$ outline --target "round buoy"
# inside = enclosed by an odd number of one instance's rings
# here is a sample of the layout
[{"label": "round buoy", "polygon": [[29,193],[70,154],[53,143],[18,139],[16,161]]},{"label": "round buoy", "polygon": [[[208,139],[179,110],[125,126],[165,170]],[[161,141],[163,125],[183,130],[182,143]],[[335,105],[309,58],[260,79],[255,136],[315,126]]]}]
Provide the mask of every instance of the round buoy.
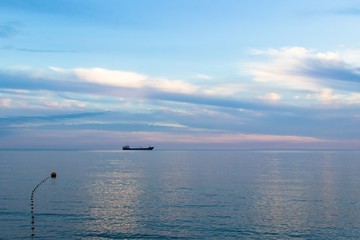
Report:
[{"label": "round buoy", "polygon": [[56,178],[56,174],[57,176],[56,172],[52,172],[51,174],[51,178]]}]

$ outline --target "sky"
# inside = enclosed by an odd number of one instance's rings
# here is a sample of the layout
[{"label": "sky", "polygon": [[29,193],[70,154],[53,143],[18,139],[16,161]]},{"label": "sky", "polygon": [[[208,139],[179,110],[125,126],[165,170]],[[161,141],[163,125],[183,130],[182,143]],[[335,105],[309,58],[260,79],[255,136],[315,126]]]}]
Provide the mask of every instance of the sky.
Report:
[{"label": "sky", "polygon": [[126,144],[133,146],[153,146],[160,149],[360,149],[360,28],[360,2],[353,0],[303,0],[299,1],[277,0],[89,0],[26,0],[0,0],[0,149],[119,149]]}]

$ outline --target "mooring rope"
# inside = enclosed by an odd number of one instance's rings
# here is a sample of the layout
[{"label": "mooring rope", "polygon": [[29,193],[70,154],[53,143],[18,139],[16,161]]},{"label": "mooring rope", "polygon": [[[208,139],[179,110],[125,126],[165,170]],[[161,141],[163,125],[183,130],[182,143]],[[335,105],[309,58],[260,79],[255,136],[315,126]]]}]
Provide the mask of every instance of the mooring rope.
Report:
[{"label": "mooring rope", "polygon": [[31,235],[32,239],[34,238],[35,234],[35,223],[34,206],[34,194],[38,187],[48,179],[51,178],[56,178],[56,173],[54,172],[52,172],[50,176],[44,179],[38,184],[35,187],[32,191],[31,196],[31,219],[32,217],[31,224]]}]

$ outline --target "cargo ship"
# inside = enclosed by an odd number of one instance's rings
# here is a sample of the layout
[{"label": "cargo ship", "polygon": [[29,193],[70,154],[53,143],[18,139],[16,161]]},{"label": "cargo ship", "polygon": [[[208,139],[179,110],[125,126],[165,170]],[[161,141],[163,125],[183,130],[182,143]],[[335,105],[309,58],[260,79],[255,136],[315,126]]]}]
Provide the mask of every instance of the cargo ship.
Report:
[{"label": "cargo ship", "polygon": [[126,145],[121,148],[124,150],[153,150],[154,148],[153,146],[145,147],[139,147],[133,148],[128,145]]}]

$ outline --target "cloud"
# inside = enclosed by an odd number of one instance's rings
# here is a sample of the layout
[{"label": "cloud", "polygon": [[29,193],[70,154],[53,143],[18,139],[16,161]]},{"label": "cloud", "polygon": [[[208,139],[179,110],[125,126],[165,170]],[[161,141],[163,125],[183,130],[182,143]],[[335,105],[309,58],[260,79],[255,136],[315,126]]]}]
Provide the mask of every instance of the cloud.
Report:
[{"label": "cloud", "polygon": [[150,88],[155,89],[166,92],[178,92],[187,94],[194,93],[199,88],[195,85],[191,84],[184,81],[176,80],[172,80],[164,78],[152,78],[145,75],[134,72],[114,70],[110,70],[101,68],[83,69],[85,68],[78,68],[73,70],[72,70],[79,79],[98,84],[118,87],[135,88]]},{"label": "cloud", "polygon": [[105,112],[85,112],[83,113],[63,114],[54,115],[36,116],[23,116],[5,117],[1,117],[0,120],[0,124],[7,124],[22,123],[40,121],[50,121],[48,122],[66,119],[77,119],[81,118],[92,117],[102,115],[107,113]]},{"label": "cloud", "polygon": [[10,99],[4,98],[6,99],[0,99],[0,109],[1,107],[5,108],[9,108],[11,105],[12,100]]},{"label": "cloud", "polygon": [[234,96],[239,93],[241,92],[245,92],[247,90],[248,86],[246,86],[243,84],[230,84],[224,83],[222,84],[214,85],[212,86],[210,85],[203,89],[202,91],[205,95],[220,96]]},{"label": "cloud", "polygon": [[336,94],[334,94],[332,89],[328,89],[328,88],[326,89],[322,89],[319,95],[318,94],[318,98],[321,102],[326,103],[330,103],[340,99],[341,97],[340,95]]},{"label": "cloud", "polygon": [[298,70],[297,73],[310,78],[315,79],[324,80],[323,83],[324,84],[332,85],[331,81],[334,80],[343,82],[347,82],[360,83],[360,66],[353,66],[347,63],[342,60],[334,59],[328,59],[315,58],[311,59],[307,59],[306,64],[303,68]]},{"label": "cloud", "polygon": [[278,85],[295,89],[299,89],[312,91],[316,91],[323,86],[331,85],[333,80],[345,82],[360,82],[360,61],[355,63],[354,59],[348,51],[340,52],[321,52],[300,47],[288,47],[290,48],[272,49],[265,51],[253,51],[254,54],[267,56],[270,60],[249,64],[249,71],[256,81],[265,82],[278,84]]},{"label": "cloud", "polygon": [[12,68],[14,69],[0,71],[0,89],[9,89],[25,91],[37,91],[44,90],[58,92],[66,92],[89,93],[94,93],[99,91],[99,85],[92,83],[81,82],[74,80],[74,76],[65,74],[67,73],[58,74],[54,71],[40,70],[32,69]]},{"label": "cloud", "polygon": [[360,104],[360,93],[352,93],[351,95],[347,96],[346,101],[350,104]]},{"label": "cloud", "polygon": [[193,77],[196,79],[209,80],[213,80],[213,77],[210,76],[206,74],[197,73],[199,74],[195,74]]},{"label": "cloud", "polygon": [[203,105],[221,107],[241,109],[247,109],[268,111],[279,110],[289,110],[293,108],[286,106],[273,105],[262,101],[258,102],[253,100],[244,100],[233,98],[217,96],[196,95],[178,94],[174,93],[158,92],[151,92],[153,93],[148,93],[148,97],[153,99],[157,99],[161,100],[178,102],[195,104],[199,105]]},{"label": "cloud", "polygon": [[280,95],[277,93],[271,92],[273,93],[269,93],[259,97],[260,99],[268,101],[272,101],[275,102],[280,100],[281,99],[281,95]]},{"label": "cloud", "polygon": [[[7,89],[16,89],[22,91],[47,91],[63,95],[67,93],[79,94],[77,98],[82,94],[78,101],[62,98],[49,100],[45,107],[56,107],[61,108],[72,107],[85,108],[87,100],[85,95],[91,95],[102,99],[109,98],[114,103],[120,99],[137,99],[149,102],[158,101],[174,102],[215,107],[222,107],[236,109],[245,109],[264,112],[292,112],[303,113],[308,108],[315,112],[323,104],[330,104],[334,102],[341,104],[357,104],[357,92],[340,92],[335,88],[324,86],[328,82],[334,81],[332,79],[325,81],[312,75],[310,62],[314,59],[325,64],[329,61],[337,66],[344,66],[339,54],[331,52],[317,52],[303,48],[286,48],[278,50],[272,49],[265,51],[256,50],[255,54],[268,56],[267,61],[249,63],[248,70],[254,77],[254,81],[245,83],[240,81],[234,82],[194,82],[149,76],[138,72],[115,70],[100,68],[76,68],[68,69],[53,67],[44,70],[24,69],[16,69],[0,72],[0,88]],[[352,56],[348,52],[346,56]],[[315,107],[314,102],[319,104]],[[356,61],[353,56],[352,61]],[[302,90],[305,94],[301,95]],[[301,101],[305,103],[301,105]]]},{"label": "cloud", "polygon": [[250,63],[246,65],[248,72],[253,78],[256,81],[264,83],[274,84],[279,87],[300,90],[304,90],[313,91],[319,88],[319,84],[311,79],[301,74],[296,74],[299,68],[303,69],[306,64],[306,60],[310,54],[310,51],[304,48],[296,47],[291,48],[271,49],[265,51],[259,50],[254,50],[252,53],[256,55],[267,56],[269,60],[267,61],[256,62]]},{"label": "cloud", "polygon": [[[94,84],[98,84],[104,86],[116,87],[119,91],[121,88],[130,89],[134,96],[141,97],[148,99],[153,99],[178,102],[222,107],[237,108],[265,109],[270,110],[276,108],[284,108],[280,106],[276,107],[267,103],[241,99],[236,96],[239,92],[247,90],[245,84],[229,84],[227,83],[211,85],[207,84],[202,85],[198,85],[184,81],[148,76],[134,72],[114,70],[110,70],[101,68],[97,68],[85,69],[86,68],[67,69],[51,68],[52,70],[69,75],[75,75],[79,80]],[[271,93],[271,101],[277,101],[281,99],[280,94]]]},{"label": "cloud", "polygon": [[[157,78],[134,72],[109,70],[100,72],[99,76],[77,75],[74,69],[51,68],[49,71],[19,70],[17,74],[7,72],[0,75],[1,99],[11,99],[10,103],[2,102],[3,114],[18,115],[20,109],[17,102],[21,100],[30,105],[36,101],[41,102],[43,109],[36,109],[37,116],[33,108],[26,112],[21,108],[21,116],[6,117],[0,119],[0,132],[14,133],[23,129],[36,131],[41,129],[43,134],[38,140],[46,143],[46,139],[56,145],[56,136],[65,140],[65,132],[71,136],[96,136],[96,134],[106,134],[96,139],[87,139],[89,146],[101,146],[100,139],[112,148],[117,148],[108,141],[119,136],[118,144],[125,140],[129,143],[143,143],[156,142],[163,146],[205,146],[206,144],[220,147],[236,148],[247,146],[281,147],[291,145],[295,147],[334,144],[330,137],[357,136],[359,132],[356,127],[356,115],[353,109],[337,108],[332,104],[322,109],[314,105],[307,108],[302,108],[281,104],[283,97],[282,92],[270,92],[254,95],[252,99],[244,100],[236,95],[206,94],[202,85],[196,85],[194,93],[178,93],[170,91],[162,86],[157,89],[149,87],[147,82]],[[341,94],[330,88],[324,88],[309,95],[309,102],[317,101],[326,104],[344,101],[356,103],[360,100],[359,94]],[[109,108],[114,111],[101,114],[92,114],[91,102],[100,109]],[[59,114],[65,112],[76,112],[80,110],[83,114]],[[102,81],[102,77],[110,72],[109,78]],[[24,140],[24,144],[30,146],[32,142]],[[49,136],[45,130],[50,131]],[[81,147],[83,143],[75,146]],[[245,87],[240,91],[246,91]]]},{"label": "cloud", "polygon": [[[107,85],[111,86],[120,87],[139,88],[144,86],[148,78],[144,75],[133,72],[123,71],[110,70],[99,68],[88,69],[82,68],[78,68],[73,70],[63,70],[61,69],[57,71],[64,71],[73,72],[79,79],[90,82],[103,85]],[[56,68],[51,68],[54,69]]]},{"label": "cloud", "polygon": [[317,51],[300,47],[287,47],[287,48],[260,50],[253,50],[252,54],[262,57],[261,61],[254,62],[247,64],[248,72],[257,83],[273,91],[280,92],[275,95],[270,93],[262,95],[259,99],[277,100],[284,99],[279,95],[293,95],[293,100],[300,103],[300,100],[306,100],[303,104],[311,100],[312,104],[316,103],[329,105],[333,103],[340,104],[357,104],[357,101],[352,101],[360,91],[360,63],[359,50],[349,49],[343,49],[340,51],[331,51],[325,52]]},{"label": "cloud", "polygon": [[[213,106],[218,106],[234,108],[246,108],[250,107],[261,108],[267,108],[267,103],[262,107],[262,103],[253,103],[230,96],[243,89],[241,85],[226,85],[213,87],[206,84],[205,86],[192,84],[185,81],[168,79],[148,76],[134,72],[113,70],[98,68],[86,69],[82,68],[70,69],[64,69],[51,67],[49,71],[44,71],[26,70],[6,72],[0,73],[0,87],[8,89],[33,90],[34,91],[47,90],[61,93],[66,92],[96,94],[101,96],[120,97],[138,98],[179,102]],[[222,89],[217,94],[215,89]]]},{"label": "cloud", "polygon": [[317,93],[312,94],[308,94],[305,98],[309,100],[317,102],[321,104],[326,105],[333,107],[338,107],[345,104],[350,105],[356,105],[360,104],[360,93],[335,93],[334,89],[328,88],[322,88],[324,89],[320,89]]}]

